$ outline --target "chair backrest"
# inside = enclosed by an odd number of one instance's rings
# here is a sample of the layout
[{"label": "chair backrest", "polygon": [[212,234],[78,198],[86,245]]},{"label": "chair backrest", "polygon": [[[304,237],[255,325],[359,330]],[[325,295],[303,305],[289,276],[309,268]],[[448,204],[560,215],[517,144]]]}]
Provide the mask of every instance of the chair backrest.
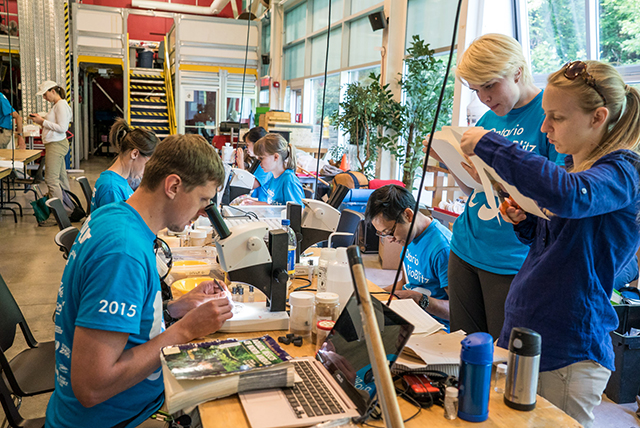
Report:
[{"label": "chair backrest", "polygon": [[8,350],[13,344],[16,332],[16,326],[20,325],[26,340],[29,346],[33,347],[37,346],[37,342],[33,336],[18,305],[1,275],[0,276],[0,312],[3,316],[0,316],[0,351],[4,352]]},{"label": "chair backrest", "polygon": [[87,216],[89,215],[91,210],[92,190],[90,184],[88,180],[85,176],[80,176],[82,177],[77,177],[76,180],[80,185],[84,194],[87,203],[87,207],[86,210]]},{"label": "chair backrest", "polygon": [[365,218],[362,214],[350,209],[344,209],[341,213],[339,221],[335,232],[344,232],[352,234],[348,236],[336,236],[332,239],[331,246],[334,248],[343,247],[347,247],[353,244],[356,232],[360,223]]},{"label": "chair backrest", "polygon": [[54,241],[60,248],[64,253],[66,259],[70,253],[74,242],[80,231],[74,226],[70,226],[62,230],[55,235]]},{"label": "chair backrest", "polygon": [[310,199],[311,197],[312,199],[314,194],[313,190],[306,187],[303,187],[304,195],[305,193],[305,198]]},{"label": "chair backrest", "polygon": [[8,425],[13,428],[40,428],[44,427],[45,419],[44,417],[33,419],[25,419],[20,415],[19,411],[14,402],[9,389],[1,372],[0,374],[0,402],[5,413]]},{"label": "chair backrest", "polygon": [[67,213],[63,205],[61,200],[57,198],[51,198],[46,201],[46,204],[52,211],[60,229],[63,230],[71,226],[71,222]]}]

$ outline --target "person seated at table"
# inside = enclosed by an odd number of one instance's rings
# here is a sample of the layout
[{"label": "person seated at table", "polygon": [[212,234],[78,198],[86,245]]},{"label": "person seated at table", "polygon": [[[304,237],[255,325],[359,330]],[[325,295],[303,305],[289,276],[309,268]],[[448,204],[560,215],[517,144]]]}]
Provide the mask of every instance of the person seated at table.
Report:
[{"label": "person seated at table", "polygon": [[158,137],[151,131],[140,128],[132,129],[123,118],[119,118],[112,126],[109,135],[109,141],[116,149],[118,154],[112,165],[102,173],[96,182],[91,203],[91,211],[113,202],[126,200],[134,193],[130,185],[128,180],[138,180],[142,178],[145,166],[159,141]]},{"label": "person seated at table", "polygon": [[[269,172],[265,172],[260,164],[260,162],[256,157],[254,153],[254,143],[268,134],[263,127],[258,126],[251,129],[243,135],[243,140],[246,145],[246,153],[249,155],[249,159],[258,163],[257,167],[253,173],[255,179],[253,189],[255,189],[266,184],[273,176],[273,174]],[[236,164],[238,169],[245,169],[245,153],[243,149],[239,148],[236,151]],[[249,169],[252,168],[250,164]]]},{"label": "person seated at table", "polygon": [[280,134],[270,133],[257,141],[254,145],[254,153],[260,161],[264,171],[272,173],[273,177],[265,184],[255,190],[253,196],[259,200],[244,199],[241,204],[284,205],[288,202],[292,202],[302,205],[302,200],[305,196],[302,186],[295,173],[296,169],[296,160],[294,148]]},{"label": "person seated at table", "polygon": [[16,124],[17,148],[23,150],[27,148],[23,136],[23,121],[21,116],[14,109],[5,95],[0,92],[0,149],[4,149],[10,147],[10,143],[12,142],[13,130],[13,120],[15,119]]},{"label": "person seated at table", "polygon": [[[438,221],[418,212],[414,227],[409,237],[409,228],[414,216],[415,199],[407,189],[397,185],[387,185],[375,190],[369,198],[365,212],[365,219],[375,227],[378,237],[390,237],[391,241],[408,247],[404,263],[404,278],[398,282],[394,294],[399,299],[412,299],[424,310],[449,329],[448,263],[450,248],[451,232]],[[391,293],[393,284],[383,288]]]},{"label": "person seated at table", "polygon": [[185,343],[217,331],[227,319],[232,318],[232,307],[220,283],[209,281],[202,283],[192,292],[168,304],[166,309],[177,321],[165,329],[161,291],[153,245],[158,231],[166,227],[181,232],[189,222],[202,214],[224,179],[223,165],[214,148],[200,135],[174,135],[166,138],[159,144],[147,165],[140,186],[128,200],[113,203],[98,209],[82,227],[64,271],[58,294],[55,317],[56,363],[56,386],[47,408],[46,427],[137,427],[161,407],[165,396],[160,361],[161,347]]}]

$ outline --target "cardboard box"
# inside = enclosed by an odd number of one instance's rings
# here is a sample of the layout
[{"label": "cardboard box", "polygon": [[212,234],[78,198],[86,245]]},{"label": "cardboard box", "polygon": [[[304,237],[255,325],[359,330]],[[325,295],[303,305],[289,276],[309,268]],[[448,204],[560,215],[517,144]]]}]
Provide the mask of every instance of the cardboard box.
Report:
[{"label": "cardboard box", "polygon": [[291,123],[291,114],[288,112],[269,111],[259,116],[259,125],[266,129],[268,128],[269,124],[280,123]]},{"label": "cardboard box", "polygon": [[390,237],[381,237],[379,244],[379,255],[382,269],[396,270],[398,267],[402,250],[402,246],[396,242],[392,242]]}]

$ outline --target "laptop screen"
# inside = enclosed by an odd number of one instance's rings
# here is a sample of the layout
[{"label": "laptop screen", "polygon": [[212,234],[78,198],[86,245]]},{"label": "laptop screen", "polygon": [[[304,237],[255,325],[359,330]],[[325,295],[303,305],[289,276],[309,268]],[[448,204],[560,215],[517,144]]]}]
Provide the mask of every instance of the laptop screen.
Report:
[{"label": "laptop screen", "polygon": [[[356,300],[355,295],[352,295],[338,319],[333,329],[316,355],[316,359],[320,361],[357,407],[360,414],[364,415],[375,397],[376,389],[371,365],[367,349],[361,316]],[[413,330],[414,326],[381,302],[374,298],[373,305],[390,368],[398,357],[408,340]]]}]

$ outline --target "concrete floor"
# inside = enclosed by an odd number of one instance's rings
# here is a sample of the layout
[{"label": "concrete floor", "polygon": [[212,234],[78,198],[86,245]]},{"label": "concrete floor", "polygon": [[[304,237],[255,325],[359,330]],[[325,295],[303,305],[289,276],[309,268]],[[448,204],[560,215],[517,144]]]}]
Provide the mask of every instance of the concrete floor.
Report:
[{"label": "concrete floor", "polygon": [[[13,217],[5,212],[0,214],[0,272],[21,309],[37,341],[48,341],[54,339],[54,325],[52,320],[58,288],[65,265],[62,255],[54,241],[54,236],[60,230],[56,227],[43,228],[38,226],[29,203],[33,200],[33,195],[18,193],[14,199],[23,205],[24,216],[14,223]],[[617,405],[603,396],[603,402],[596,410],[596,428],[623,428],[640,426],[640,421],[635,415],[636,404]],[[363,255],[368,278],[378,285],[384,286],[392,283],[395,271],[381,270],[377,255]],[[38,417],[44,415],[49,398],[49,394],[41,396],[25,398],[20,413],[25,417]],[[70,176],[85,175],[93,186],[100,173],[110,165],[111,159],[100,157],[92,157],[90,161],[80,164],[85,173]],[[27,346],[19,329],[13,347],[6,353],[10,359]],[[85,203],[84,197],[78,183],[71,180],[72,191]],[[2,414],[0,425],[5,421]]]}]

